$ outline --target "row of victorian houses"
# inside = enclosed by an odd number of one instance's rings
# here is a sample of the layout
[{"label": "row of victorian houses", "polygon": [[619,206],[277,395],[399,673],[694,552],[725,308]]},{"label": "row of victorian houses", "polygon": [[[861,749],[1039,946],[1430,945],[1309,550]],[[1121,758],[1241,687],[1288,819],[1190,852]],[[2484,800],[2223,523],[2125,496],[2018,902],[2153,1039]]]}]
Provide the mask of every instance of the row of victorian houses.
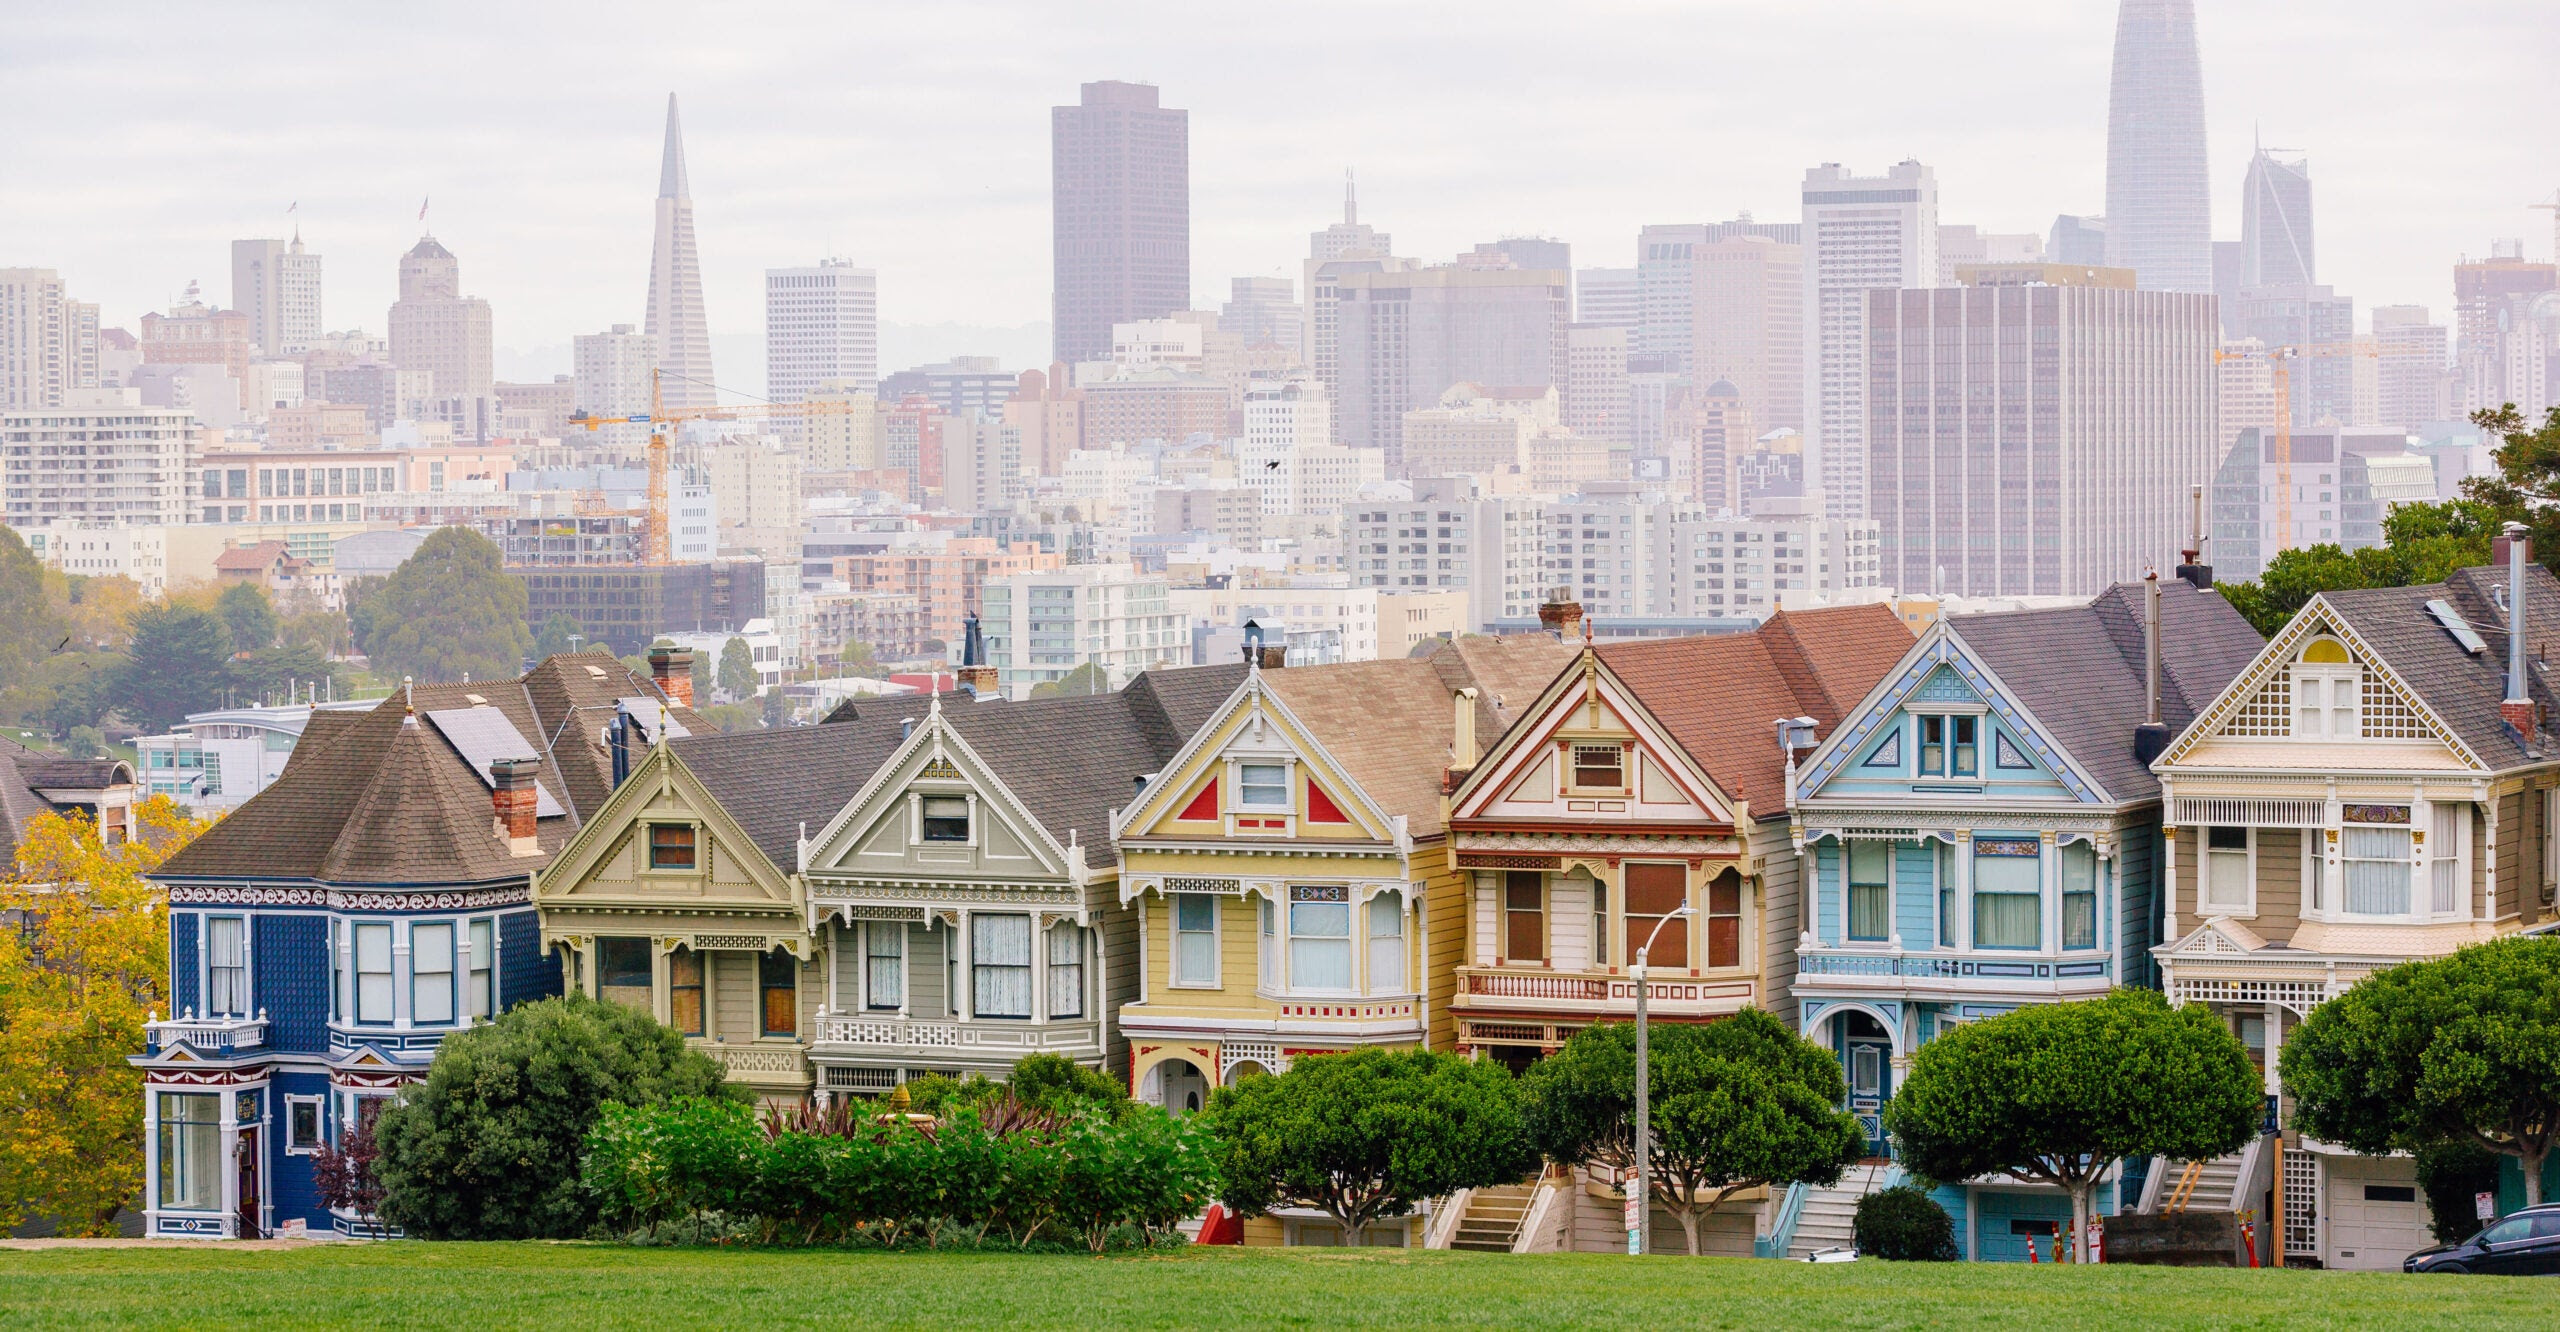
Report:
[{"label": "row of victorian houses", "polygon": [[[812,727],[719,736],[693,712],[683,657],[660,648],[645,679],[600,652],[551,657],[515,681],[414,687],[370,712],[317,715],[280,780],[167,863],[174,1009],[145,1050],[149,1233],[206,1236],[350,1228],[315,1198],[310,1160],[422,1071],[443,1036],[524,999],[572,990],[650,1010],[768,1099],[874,1096],[927,1073],[1000,1075],[1024,1053],[1055,1052],[1124,1077],[1140,1099],[1189,1113],[1217,1087],[1311,1054],[1368,1046],[1449,1050],[1524,1067],[1589,1023],[1632,1016],[1641,947],[1653,1021],[1707,1021],[1758,1005],[1837,1053],[1878,1161],[1850,1189],[1893,1175],[1880,1113],[1919,1045],[1964,1021],[2134,985],[2214,1008],[2268,1071],[2270,1135],[2201,1171],[2142,1161],[2111,1185],[2109,1209],[2153,1209],[2181,1182],[2190,1206],[2280,1212],[2286,1253],[2339,1266],[2388,1266],[2427,1240],[2410,1166],[2303,1139],[2276,1093],[2274,1052],[2307,1011],[2373,969],[2554,920],[2560,766],[2536,630],[2560,626],[2560,583],[2539,570],[2469,569],[2438,586],[2324,594],[2264,642],[2195,569],[2191,581],[2121,585],[2079,607],[1941,619],[1918,637],[1880,605],[1778,614],[1749,634],[1592,644],[1570,604],[1549,607],[1550,634],[1452,640],[1421,658],[1290,668],[1268,650],[1238,664],[1150,672],[1113,695],[980,702],[983,668],[963,667],[959,694],[863,701]],[[1558,1172],[1483,1203],[1501,1248],[1622,1247],[1616,1180]],[[1938,1191],[1971,1258],[2020,1258],[2070,1210],[2053,1190],[1986,1180]],[[1842,1198],[1798,1187],[1740,1200],[1707,1229],[1711,1251],[1780,1254],[1816,1243]],[[1420,1245],[1485,1234],[1462,1196],[1355,1242]],[[1255,1221],[1249,1242],[1343,1243],[1317,1215]]]}]

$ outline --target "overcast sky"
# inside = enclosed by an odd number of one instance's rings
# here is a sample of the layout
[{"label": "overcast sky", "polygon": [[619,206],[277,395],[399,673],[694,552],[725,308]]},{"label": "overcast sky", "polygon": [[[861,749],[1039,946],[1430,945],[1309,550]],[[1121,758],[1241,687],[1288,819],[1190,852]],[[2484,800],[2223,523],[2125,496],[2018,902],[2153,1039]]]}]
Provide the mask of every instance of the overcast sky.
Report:
[{"label": "overcast sky", "polygon": [[[1093,78],[1149,81],[1192,116],[1194,305],[1215,308],[1235,274],[1295,275],[1310,231],[1338,218],[1343,169],[1358,169],[1363,219],[1392,232],[1399,252],[1431,260],[1505,234],[1568,239],[1578,265],[1628,265],[1642,223],[1790,217],[1803,169],[1824,160],[1871,172],[1911,156],[1936,168],[1943,222],[2043,233],[2057,212],[2101,212],[2112,0],[1798,0],[1794,3],[1121,3],[766,4],[102,5],[0,0],[0,265],[50,266],[125,327],[196,279],[228,303],[228,241],[290,228],[326,257],[326,323],[382,332],[398,254],[418,235],[417,209],[462,261],[465,289],[494,303],[502,373],[567,368],[568,336],[642,318],[664,98],[680,94],[711,320],[725,349],[758,340],[761,269],[836,254],[879,270],[883,322],[1012,327],[1049,317],[1048,111]],[[2199,0],[2217,236],[2237,237],[2239,183],[2255,132],[2311,158],[2320,275],[2358,302],[2450,305],[2450,264],[2505,236],[2548,258],[2552,216],[2524,208],[2560,188],[2560,135],[2550,99],[2560,20],[2550,0]],[[720,377],[752,392],[761,380],[734,356]]]}]

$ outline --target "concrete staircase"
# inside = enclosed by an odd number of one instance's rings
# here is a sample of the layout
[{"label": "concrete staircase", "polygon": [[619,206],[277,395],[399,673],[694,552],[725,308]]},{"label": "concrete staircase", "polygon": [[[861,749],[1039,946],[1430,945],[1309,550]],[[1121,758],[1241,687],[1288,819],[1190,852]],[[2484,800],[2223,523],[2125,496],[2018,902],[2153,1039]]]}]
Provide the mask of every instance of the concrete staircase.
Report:
[{"label": "concrete staircase", "polygon": [[1823,1249],[1853,1247],[1856,1205],[1865,1194],[1889,1185],[1890,1164],[1870,1163],[1853,1167],[1836,1186],[1808,1188],[1786,1255],[1789,1259],[1802,1260]]},{"label": "concrete staircase", "polygon": [[1507,1253],[1513,1251],[1538,1188],[1534,1181],[1511,1185],[1485,1187],[1472,1190],[1449,1244],[1451,1249]]},{"label": "concrete staircase", "polygon": [[[2184,1201],[2183,1210],[2199,1212],[2235,1211],[2235,1197],[2249,1164],[2250,1148],[2239,1152],[2204,1162],[2195,1186]],[[2188,1162],[2156,1161],[2153,1169],[2160,1174],[2153,1210],[2168,1210],[2176,1190],[2188,1167]]]}]

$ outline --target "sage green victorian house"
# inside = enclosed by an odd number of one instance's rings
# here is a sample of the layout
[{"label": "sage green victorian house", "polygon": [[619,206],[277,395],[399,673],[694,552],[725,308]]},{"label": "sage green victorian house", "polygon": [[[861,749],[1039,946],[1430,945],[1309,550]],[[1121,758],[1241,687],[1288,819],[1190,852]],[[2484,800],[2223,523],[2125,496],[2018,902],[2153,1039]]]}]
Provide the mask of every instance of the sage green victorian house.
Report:
[{"label": "sage green victorian house", "polygon": [[730,1078],[773,1100],[799,1100],[813,1087],[808,1054],[826,985],[824,941],[812,931],[794,861],[802,830],[837,807],[837,794],[870,775],[899,741],[895,719],[865,717],[841,724],[729,735],[671,736],[647,752],[533,887],[545,947],[559,956],[565,988],[647,1010],[727,1067]]},{"label": "sage green victorian house", "polygon": [[1088,1066],[1125,1073],[1128,1059],[1115,1014],[1139,995],[1139,929],[1134,911],[1120,905],[1111,814],[1170,759],[1244,677],[1239,666],[1150,671],[1112,695],[1015,702],[969,693],[864,705],[884,717],[895,712],[904,739],[797,852],[809,936],[830,961],[809,1048],[820,1093],[875,1094],[927,1073],[1002,1075],[1027,1053],[1056,1053]]}]

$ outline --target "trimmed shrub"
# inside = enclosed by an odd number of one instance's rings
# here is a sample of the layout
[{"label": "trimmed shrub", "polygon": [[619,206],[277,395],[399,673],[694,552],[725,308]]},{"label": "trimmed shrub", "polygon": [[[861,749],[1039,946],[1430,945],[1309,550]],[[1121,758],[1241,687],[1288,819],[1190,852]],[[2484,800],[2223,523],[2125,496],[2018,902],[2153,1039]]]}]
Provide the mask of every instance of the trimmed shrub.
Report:
[{"label": "trimmed shrub", "polygon": [[1869,1193],[1858,1201],[1853,1224],[1856,1247],[1862,1255],[1897,1261],[1954,1261],[1960,1257],[1951,1216],[1922,1189],[1906,1183]]}]

